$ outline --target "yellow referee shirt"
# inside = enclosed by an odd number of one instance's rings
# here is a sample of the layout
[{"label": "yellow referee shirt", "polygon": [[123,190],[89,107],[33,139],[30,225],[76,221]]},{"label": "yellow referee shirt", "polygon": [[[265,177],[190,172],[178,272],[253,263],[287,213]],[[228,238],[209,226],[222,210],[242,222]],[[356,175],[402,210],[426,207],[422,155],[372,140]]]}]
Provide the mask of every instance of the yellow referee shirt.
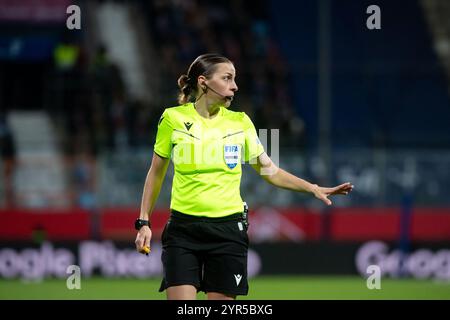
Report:
[{"label": "yellow referee shirt", "polygon": [[170,208],[189,215],[212,217],[221,217],[243,211],[243,203],[240,193],[240,184],[242,172],[241,162],[247,162],[263,153],[264,149],[259,140],[254,126],[249,117],[243,112],[235,112],[222,107],[213,119],[206,119],[198,114],[192,102],[183,105],[166,109],[160,119],[154,149],[155,153],[164,158],[172,158],[174,165],[174,174]]}]

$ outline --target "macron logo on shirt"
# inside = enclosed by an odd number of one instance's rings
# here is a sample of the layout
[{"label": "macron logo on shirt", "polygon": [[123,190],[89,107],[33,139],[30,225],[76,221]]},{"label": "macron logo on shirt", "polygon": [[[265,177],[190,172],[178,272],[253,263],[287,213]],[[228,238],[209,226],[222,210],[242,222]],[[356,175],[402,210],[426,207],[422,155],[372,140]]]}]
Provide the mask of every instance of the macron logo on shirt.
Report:
[{"label": "macron logo on shirt", "polygon": [[239,286],[239,284],[242,278],[242,275],[238,274],[235,274],[234,276],[236,281],[236,285]]},{"label": "macron logo on shirt", "polygon": [[184,122],[184,124],[187,130],[189,131],[191,127],[193,124],[194,123],[188,122]]}]

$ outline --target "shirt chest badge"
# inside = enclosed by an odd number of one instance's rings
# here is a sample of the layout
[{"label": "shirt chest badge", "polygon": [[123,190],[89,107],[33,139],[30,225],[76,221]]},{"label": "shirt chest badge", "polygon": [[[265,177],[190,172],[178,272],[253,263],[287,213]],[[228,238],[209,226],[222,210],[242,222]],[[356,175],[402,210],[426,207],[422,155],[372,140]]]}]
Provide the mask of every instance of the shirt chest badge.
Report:
[{"label": "shirt chest badge", "polygon": [[239,161],[240,148],[241,146],[237,144],[226,144],[228,145],[224,145],[224,159],[227,166],[231,169],[235,168]]}]

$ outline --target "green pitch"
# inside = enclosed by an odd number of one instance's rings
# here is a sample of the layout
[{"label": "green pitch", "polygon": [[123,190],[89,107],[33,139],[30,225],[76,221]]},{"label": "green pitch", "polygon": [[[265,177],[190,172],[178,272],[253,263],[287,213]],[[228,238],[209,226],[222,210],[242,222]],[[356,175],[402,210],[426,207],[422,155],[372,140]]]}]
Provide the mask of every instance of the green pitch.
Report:
[{"label": "green pitch", "polygon": [[[414,299],[450,299],[450,283],[427,280],[422,281],[409,279],[400,280],[386,279],[381,279],[381,289],[368,290],[365,279],[359,277],[315,276],[261,276],[250,280],[250,288],[249,295],[245,297],[239,297],[239,299],[296,299]],[[59,280],[55,279],[28,283],[17,280],[0,280],[0,299],[165,299],[165,293],[157,293],[161,279],[117,279],[92,278],[81,280],[81,290],[68,290],[64,279]],[[197,298],[205,300],[205,295],[201,292]]]}]

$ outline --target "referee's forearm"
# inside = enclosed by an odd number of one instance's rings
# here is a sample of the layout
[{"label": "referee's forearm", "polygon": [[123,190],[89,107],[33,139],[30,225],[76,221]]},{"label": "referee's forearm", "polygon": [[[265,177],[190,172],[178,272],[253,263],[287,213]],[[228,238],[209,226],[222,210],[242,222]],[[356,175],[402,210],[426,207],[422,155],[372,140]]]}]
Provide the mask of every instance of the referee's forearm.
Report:
[{"label": "referee's forearm", "polygon": [[142,197],[140,215],[140,219],[149,220],[160,192],[163,180],[163,178],[155,176],[155,174],[150,170],[147,175],[145,183]]},{"label": "referee's forearm", "polygon": [[305,180],[295,176],[284,170],[280,168],[278,168],[275,173],[271,175],[263,176],[264,179],[273,185],[281,188],[293,191],[299,192],[312,193],[315,185]]}]

